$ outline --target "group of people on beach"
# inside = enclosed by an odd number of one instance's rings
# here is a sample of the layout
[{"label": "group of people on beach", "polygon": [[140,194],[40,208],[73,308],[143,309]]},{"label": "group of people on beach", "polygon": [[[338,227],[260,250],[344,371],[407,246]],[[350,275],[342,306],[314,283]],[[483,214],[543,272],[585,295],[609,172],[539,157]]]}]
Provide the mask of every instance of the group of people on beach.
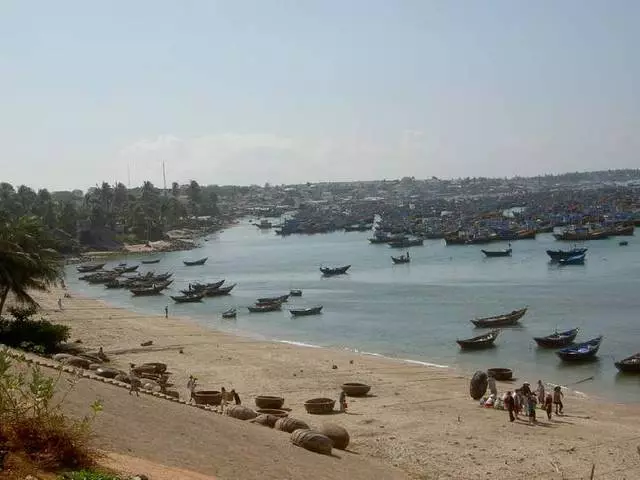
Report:
[{"label": "group of people on beach", "polygon": [[[507,391],[502,397],[502,402],[509,415],[510,422],[514,422],[519,416],[523,414],[528,417],[529,424],[536,423],[536,409],[539,404],[546,413],[549,420],[552,418],[553,407],[555,404],[555,415],[562,415],[564,406],[562,401],[564,396],[560,386],[555,386],[552,393],[546,391],[542,381],[538,379],[536,390],[532,390],[530,384],[526,382],[519,388],[512,391]],[[493,398],[497,399],[498,395],[495,378],[489,374],[488,383],[488,388]]]}]

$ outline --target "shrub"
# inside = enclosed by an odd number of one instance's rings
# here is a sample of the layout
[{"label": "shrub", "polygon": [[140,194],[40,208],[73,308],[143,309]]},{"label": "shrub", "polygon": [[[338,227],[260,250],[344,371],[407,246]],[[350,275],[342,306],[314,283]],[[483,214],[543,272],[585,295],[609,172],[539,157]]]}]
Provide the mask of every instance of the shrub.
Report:
[{"label": "shrub", "polygon": [[66,473],[60,477],[60,480],[120,480],[120,477],[105,473],[99,472],[92,470],[82,470],[78,471]]},{"label": "shrub", "polygon": [[45,376],[38,367],[25,365],[21,360],[14,365],[5,351],[0,351],[0,441],[8,451],[25,453],[32,461],[45,468],[74,468],[91,465],[94,453],[89,446],[91,420],[102,408],[100,402],[92,404],[93,416],[86,416],[80,420],[70,419],[63,414],[60,408],[69,391],[64,392],[59,402],[54,405],[53,400],[61,373],[56,377]]},{"label": "shrub", "polygon": [[35,320],[31,318],[35,313],[35,309],[31,308],[16,308],[14,307],[9,310],[14,320],[4,318],[0,318],[0,343],[13,347],[42,354],[55,352],[58,345],[70,338],[70,329],[66,326],[52,323],[45,319]]}]

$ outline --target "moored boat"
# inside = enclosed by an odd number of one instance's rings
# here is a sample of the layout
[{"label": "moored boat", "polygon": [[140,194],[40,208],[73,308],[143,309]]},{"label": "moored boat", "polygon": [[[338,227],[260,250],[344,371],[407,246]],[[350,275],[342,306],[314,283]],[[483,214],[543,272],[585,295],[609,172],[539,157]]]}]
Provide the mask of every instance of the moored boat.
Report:
[{"label": "moored boat", "polygon": [[349,269],[350,269],[351,265],[345,265],[347,266],[337,267],[320,267],[320,270],[324,276],[332,276],[337,275],[346,274]]},{"label": "moored boat", "polygon": [[569,258],[578,255],[585,254],[588,249],[586,248],[577,248],[577,247],[570,250],[546,250],[547,255],[553,260],[557,261],[564,258]]},{"label": "moored boat", "polygon": [[626,246],[628,245],[628,241],[624,240],[626,241],[621,241],[619,242],[619,246]]},{"label": "moored boat", "polygon": [[486,328],[510,326],[517,324],[520,319],[526,314],[528,307],[524,307],[524,308],[510,312],[510,313],[494,316],[470,320],[477,328]]},{"label": "moored boat", "polygon": [[131,288],[130,291],[133,296],[143,296],[160,295],[166,287],[162,285],[158,285],[154,286],[137,288]]},{"label": "moored boat", "polygon": [[204,293],[200,293],[198,294],[194,294],[178,296],[171,296],[172,299],[177,303],[186,303],[201,302],[204,297]]},{"label": "moored boat", "polygon": [[184,294],[188,294],[196,292],[199,292],[217,289],[221,287],[225,280],[225,279],[220,280],[220,281],[203,284],[199,283],[195,283],[189,284],[189,289],[180,290]]},{"label": "moored boat", "polygon": [[78,272],[80,273],[84,273],[95,272],[102,269],[105,265],[107,263],[99,263],[97,264],[88,264],[80,265],[76,267]]},{"label": "moored boat", "polygon": [[482,253],[487,257],[507,257],[511,256],[512,250],[510,247],[509,249],[503,250],[492,251],[481,249]]},{"label": "moored boat", "polygon": [[303,293],[301,289],[293,289],[291,290],[290,291],[290,295],[295,297],[299,297],[302,296],[302,292]]},{"label": "moored boat", "polygon": [[204,265],[205,263],[208,259],[208,257],[206,257],[201,259],[193,261],[188,261],[184,260],[183,262],[185,266],[195,266]]},{"label": "moored boat", "polygon": [[230,308],[222,313],[222,318],[234,318],[237,316],[237,312],[236,308]]},{"label": "moored boat", "polygon": [[625,373],[640,373],[640,352],[621,360],[614,363],[614,364],[619,371]]},{"label": "moored boat", "polygon": [[481,349],[493,347],[494,342],[501,331],[496,329],[497,330],[493,330],[486,334],[467,339],[459,340],[461,339],[456,340],[456,341],[462,349],[473,350]]},{"label": "moored boat", "polygon": [[146,265],[151,264],[156,264],[160,262],[160,259],[151,259],[147,260],[141,260],[141,263]]},{"label": "moored boat", "polygon": [[534,337],[534,341],[541,347],[548,348],[559,348],[564,347],[570,345],[574,341],[576,337],[579,332],[579,328],[575,328],[566,331],[558,332],[557,331],[552,334],[542,337]]},{"label": "moored boat", "polygon": [[608,231],[601,229],[595,229],[584,227],[571,227],[558,234],[552,234],[557,240],[568,241],[577,241],[596,240],[609,238],[610,234]]},{"label": "moored boat", "polygon": [[556,352],[556,355],[564,361],[574,362],[591,360],[596,356],[602,342],[603,336],[601,335],[588,341],[564,348]]},{"label": "moored boat", "polygon": [[250,313],[258,313],[271,312],[281,310],[282,304],[278,302],[274,302],[276,303],[262,304],[247,307]]},{"label": "moored boat", "polygon": [[397,257],[391,256],[392,262],[395,264],[403,264],[410,263],[410,256],[408,252],[404,255],[399,256],[401,257]]},{"label": "moored boat", "polygon": [[127,266],[125,263],[124,265],[120,265],[114,268],[113,270],[121,274],[134,272],[135,271],[139,268],[139,265],[137,265]]},{"label": "moored boat", "polygon": [[289,297],[289,294],[285,294],[287,295],[283,295],[275,297],[268,297],[258,298],[256,302],[260,304],[265,303],[270,303],[281,302],[279,303],[287,302]]},{"label": "moored boat", "polygon": [[234,283],[229,285],[225,287],[220,287],[215,289],[209,290],[205,290],[204,294],[205,294],[206,297],[210,297],[221,296],[230,294],[230,293],[237,284]]},{"label": "moored boat", "polygon": [[322,304],[313,307],[299,308],[293,308],[289,310],[292,316],[306,316],[320,314],[323,308]]}]

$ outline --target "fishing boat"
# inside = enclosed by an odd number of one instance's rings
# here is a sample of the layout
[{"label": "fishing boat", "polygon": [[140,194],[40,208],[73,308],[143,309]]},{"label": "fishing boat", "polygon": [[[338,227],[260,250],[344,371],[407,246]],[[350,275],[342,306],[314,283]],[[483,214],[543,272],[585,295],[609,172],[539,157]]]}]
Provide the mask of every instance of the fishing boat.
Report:
[{"label": "fishing boat", "polygon": [[614,363],[616,367],[620,372],[629,373],[640,373],[640,353],[636,353],[636,354]]},{"label": "fishing boat", "polygon": [[557,331],[552,334],[542,337],[534,337],[534,341],[541,347],[548,348],[559,348],[567,346],[571,344],[575,339],[579,331],[579,328],[575,328],[566,331],[558,332]]},{"label": "fishing boat", "polygon": [[84,273],[95,272],[102,269],[105,265],[107,263],[99,263],[97,264],[88,264],[80,265],[76,267],[78,272],[80,273]]},{"label": "fishing boat", "polygon": [[207,297],[221,296],[230,294],[230,293],[236,285],[235,283],[224,287],[222,287],[210,290],[205,290],[204,294]]},{"label": "fishing boat", "polygon": [[271,229],[273,226],[273,224],[269,221],[265,219],[262,219],[260,223],[256,223],[255,226],[262,230]]},{"label": "fishing boat", "polygon": [[395,264],[403,264],[410,263],[410,257],[408,252],[404,255],[399,256],[401,257],[397,257],[391,256],[392,262]]},{"label": "fishing boat", "polygon": [[351,265],[345,265],[347,266],[337,267],[320,267],[320,270],[324,276],[333,276],[337,275],[346,274],[349,269],[350,269]]},{"label": "fishing boat", "polygon": [[585,261],[585,258],[586,254],[580,254],[582,255],[577,255],[567,258],[560,259],[558,262],[561,265],[583,265]]},{"label": "fishing boat", "polygon": [[156,264],[160,262],[160,259],[152,259],[148,260],[142,260],[141,263],[146,265],[151,264]]},{"label": "fishing boat", "polygon": [[130,291],[133,296],[143,296],[160,295],[166,286],[162,285],[157,285],[153,286],[136,288],[131,288]]},{"label": "fishing boat", "polygon": [[236,308],[230,308],[222,313],[222,318],[236,318],[237,314]]},{"label": "fishing boat", "polygon": [[555,353],[564,361],[574,361],[574,362],[590,360],[594,358],[599,350],[603,337],[604,336],[599,336],[588,341],[564,348]]},{"label": "fishing boat", "polygon": [[628,241],[620,241],[619,244],[619,246],[626,246],[628,245]]},{"label": "fishing boat", "polygon": [[137,265],[127,266],[125,263],[124,265],[120,265],[114,268],[114,272],[115,271],[121,274],[134,272],[135,271],[139,268],[139,265]]},{"label": "fishing boat", "polygon": [[200,293],[198,294],[194,294],[178,296],[171,296],[172,299],[177,303],[184,303],[201,302],[204,297],[204,293]]},{"label": "fishing boat", "polygon": [[482,253],[487,257],[507,257],[511,256],[512,250],[510,247],[509,249],[503,250],[492,251],[481,249]]},{"label": "fishing boat", "polygon": [[610,235],[608,231],[601,229],[595,229],[590,227],[575,226],[565,229],[562,233],[552,235],[558,240],[569,241],[576,241],[607,239]]},{"label": "fishing boat", "polygon": [[421,246],[424,244],[424,240],[421,238],[406,238],[400,240],[392,241],[388,242],[389,247],[394,248],[407,248],[415,246]]},{"label": "fishing boat", "polygon": [[487,317],[471,320],[474,325],[479,328],[492,328],[516,325],[521,318],[526,314],[528,307],[526,307],[519,310],[515,310],[509,313],[495,316]]},{"label": "fishing boat", "polygon": [[494,342],[501,331],[496,329],[486,334],[467,339],[462,340],[458,339],[456,341],[462,349],[469,350],[489,348],[493,347]]},{"label": "fishing boat", "polygon": [[634,234],[634,226],[632,225],[617,225],[609,230],[608,232],[610,236],[633,236]]},{"label": "fishing boat", "polygon": [[278,302],[274,302],[276,303],[262,304],[247,307],[250,313],[259,313],[270,312],[274,311],[281,310],[282,304]]},{"label": "fishing boat", "polygon": [[570,250],[547,250],[546,252],[552,260],[557,261],[561,259],[568,258],[578,255],[585,254],[588,249],[586,248],[574,248]]},{"label": "fishing boat", "polygon": [[279,303],[287,302],[289,297],[289,294],[284,295],[275,297],[268,297],[258,298],[257,303],[259,304],[281,302]]},{"label": "fishing boat", "polygon": [[183,261],[184,265],[187,266],[197,266],[204,265],[205,263],[208,259],[208,257],[206,257],[201,259],[193,261]]},{"label": "fishing boat", "polygon": [[318,305],[318,306],[303,308],[299,308],[291,309],[289,310],[293,317],[294,316],[306,316],[320,314],[322,310],[323,306],[322,305]]},{"label": "fishing boat", "polygon": [[181,293],[186,294],[208,290],[213,290],[217,289],[221,287],[225,280],[226,279],[222,279],[222,280],[215,282],[204,284],[197,283],[189,284],[190,288],[188,289],[181,290]]},{"label": "fishing boat", "polygon": [[301,297],[303,292],[302,291],[301,289],[294,289],[290,290],[290,296],[297,297]]}]

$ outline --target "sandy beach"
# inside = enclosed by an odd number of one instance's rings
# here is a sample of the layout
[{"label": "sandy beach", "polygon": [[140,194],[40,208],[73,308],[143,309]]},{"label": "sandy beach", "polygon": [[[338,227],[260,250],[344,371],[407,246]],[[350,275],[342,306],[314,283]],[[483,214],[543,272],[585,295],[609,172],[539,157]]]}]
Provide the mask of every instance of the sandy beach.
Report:
[{"label": "sandy beach", "polygon": [[[63,301],[64,311],[57,311],[57,300],[64,295],[62,290],[37,295],[47,318],[71,326],[71,340],[81,339],[87,347],[103,347],[116,366],[127,370],[129,364],[157,361],[168,363],[174,382],[182,397],[187,397],[186,382],[190,374],[197,376],[201,389],[235,388],[246,405],[252,406],[256,395],[277,395],[285,397],[285,406],[291,408],[291,415],[316,426],[328,418],[305,414],[303,401],[316,397],[338,398],[341,383],[352,381],[364,382],[372,386],[371,397],[349,399],[348,413],[332,415],[329,420],[347,428],[351,436],[350,450],[400,468],[412,478],[435,479],[474,479],[491,477],[569,479],[588,478],[594,464],[596,479],[640,479],[640,405],[613,404],[565,391],[565,414],[548,421],[540,409],[537,424],[532,426],[523,421],[509,423],[507,412],[482,408],[468,396],[469,375],[451,370],[347,352],[254,340],[215,331],[182,318],[138,314],[75,295]],[[499,393],[514,388],[514,384],[498,382]],[[140,347],[141,342],[153,340],[152,347]],[[535,385],[536,378],[520,378],[518,384],[525,380]]]}]

